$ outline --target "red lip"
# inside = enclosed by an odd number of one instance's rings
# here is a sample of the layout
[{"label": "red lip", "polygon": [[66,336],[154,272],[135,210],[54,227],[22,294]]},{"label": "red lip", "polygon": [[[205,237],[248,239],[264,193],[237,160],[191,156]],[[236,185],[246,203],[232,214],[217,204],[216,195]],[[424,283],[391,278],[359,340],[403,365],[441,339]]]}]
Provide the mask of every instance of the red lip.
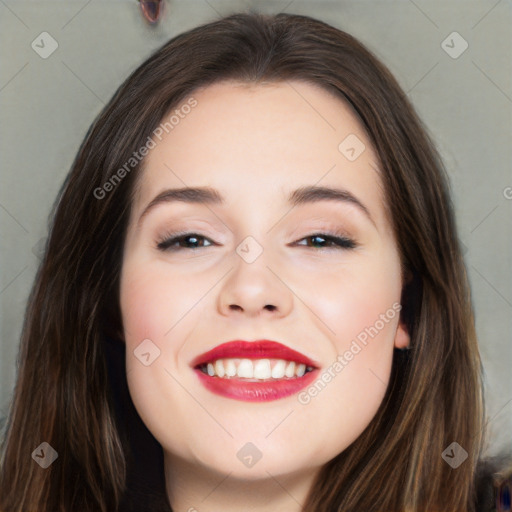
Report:
[{"label": "red lip", "polygon": [[[295,394],[312,382],[317,377],[319,365],[303,354],[289,348],[280,343],[268,340],[259,340],[252,342],[237,340],[224,343],[207,352],[202,354],[194,359],[191,364],[201,383],[211,392],[221,396],[238,400],[253,402],[271,401]],[[221,378],[204,373],[199,367],[215,360],[225,358],[268,359],[282,359],[304,364],[314,369],[305,373],[302,377],[298,377],[270,380],[263,380],[259,382],[241,379],[237,377]]]},{"label": "red lip", "polygon": [[203,385],[210,391],[218,395],[233,399],[250,402],[259,402],[276,400],[282,398],[295,394],[310,384],[318,377],[318,368],[303,375],[305,376],[288,379],[272,381],[265,381],[259,382],[245,381],[235,378],[226,378],[212,377],[195,368],[195,372]]},{"label": "red lip", "polygon": [[242,358],[253,359],[270,358],[283,359],[298,362],[315,368],[319,365],[307,357],[303,354],[291,349],[280,343],[268,340],[258,340],[251,342],[240,340],[236,340],[224,343],[200,355],[193,360],[191,364],[193,368],[207,363],[217,359],[228,358]]}]

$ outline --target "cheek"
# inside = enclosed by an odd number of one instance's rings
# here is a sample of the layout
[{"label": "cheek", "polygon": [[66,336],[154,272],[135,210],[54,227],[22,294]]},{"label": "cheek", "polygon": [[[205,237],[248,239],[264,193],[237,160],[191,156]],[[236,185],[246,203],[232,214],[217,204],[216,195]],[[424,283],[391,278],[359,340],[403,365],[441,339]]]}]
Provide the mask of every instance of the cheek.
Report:
[{"label": "cheek", "polygon": [[133,343],[138,339],[151,336],[155,336],[163,327],[161,324],[164,312],[160,310],[164,303],[161,296],[162,291],[158,285],[150,276],[140,274],[131,276],[121,288],[121,310],[127,343]]},{"label": "cheek", "polygon": [[329,443],[323,443],[317,456],[322,460],[327,460],[335,454],[340,453],[356,440],[371,422],[382,402],[387,388],[388,378],[386,374],[391,363],[391,359],[387,357],[380,360],[379,365],[387,368],[379,368],[372,363],[368,364],[368,354],[370,349],[364,349],[359,354],[354,356],[352,360],[347,362],[336,361],[344,368],[336,367],[334,361],[330,369],[330,379],[327,383],[321,378],[315,382],[300,395],[301,407],[300,413],[303,424],[311,426],[312,430],[309,434],[319,439],[329,440]]},{"label": "cheek", "polygon": [[175,274],[169,275],[165,268],[160,269],[158,265],[131,264],[124,267],[121,281],[120,298],[121,309],[127,344],[138,343],[146,338],[164,341],[172,337],[173,328],[189,310],[192,317],[195,313],[194,306],[198,301],[199,291],[192,286],[189,279],[185,279]]},{"label": "cheek", "polygon": [[158,410],[158,393],[171,392],[171,397],[179,387],[169,375],[182,370],[183,362],[180,358],[182,349],[194,335],[205,306],[205,301],[200,300],[211,286],[207,280],[199,279],[192,281],[190,276],[185,277],[156,263],[138,261],[134,258],[125,264],[121,278],[120,295],[120,304],[126,344],[126,370],[133,400],[140,412],[144,409],[150,412],[148,395],[155,398],[154,410]]},{"label": "cheek", "polygon": [[[120,295],[120,303],[125,333],[127,382],[131,398],[138,413],[147,427],[159,440],[172,439],[184,440],[187,436],[180,422],[171,422],[170,409],[179,410],[185,415],[195,404],[180,384],[172,376],[178,376],[176,361],[180,348],[197,322],[197,316],[200,312],[200,305],[192,306],[197,303],[199,291],[190,286],[190,280],[186,280],[176,275],[170,275],[156,265],[133,260],[125,264],[121,278]],[[143,354],[149,353],[149,364],[145,365]]]},{"label": "cheek", "polygon": [[[349,349],[351,341],[358,337],[371,339],[367,332],[369,328],[379,343],[373,344],[372,350],[365,350],[362,359],[391,348],[398,317],[392,306],[399,304],[401,287],[399,262],[391,253],[369,258],[339,272],[329,272],[319,280],[317,276],[313,302],[319,315],[329,330],[328,338],[332,341],[332,348],[338,355]],[[376,335],[374,327],[379,331]]]},{"label": "cheek", "polygon": [[[321,439],[330,439],[332,444],[327,443],[321,448],[320,459],[327,458],[333,453],[339,453],[357,439],[374,417],[382,402],[388,385],[392,365],[394,333],[397,325],[398,315],[387,301],[371,303],[367,302],[350,302],[352,309],[346,310],[335,325],[337,335],[332,339],[333,357],[321,371],[317,379],[299,395],[301,422],[314,426],[314,435]],[[378,318],[383,312],[385,320]]]},{"label": "cheek", "polygon": [[[315,302],[318,314],[329,328],[329,334],[331,358],[314,383],[299,396],[305,423],[315,425],[318,435],[326,439],[334,439],[339,451],[343,450],[361,434],[376,413],[384,397],[388,383],[392,364],[394,338],[400,315],[396,309],[400,299],[400,285],[399,262],[390,255],[365,262],[364,267],[352,269],[348,272],[335,274],[339,277],[333,280],[332,273]],[[343,435],[336,434],[341,427]]]}]

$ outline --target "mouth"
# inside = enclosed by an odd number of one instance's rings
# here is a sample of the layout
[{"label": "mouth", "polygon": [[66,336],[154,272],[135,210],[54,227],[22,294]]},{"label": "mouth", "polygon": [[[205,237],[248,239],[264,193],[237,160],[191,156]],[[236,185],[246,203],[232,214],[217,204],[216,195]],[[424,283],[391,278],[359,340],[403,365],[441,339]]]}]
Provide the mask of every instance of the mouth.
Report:
[{"label": "mouth", "polygon": [[303,363],[281,359],[252,359],[246,358],[242,359],[232,358],[226,359],[217,359],[206,364],[199,365],[197,369],[210,376],[227,379],[233,378],[256,382],[277,380],[303,377],[307,373],[313,371],[313,366],[307,366]]},{"label": "mouth", "polygon": [[267,340],[262,340],[251,342],[239,340],[222,344],[196,358],[191,365],[203,385],[211,392],[229,398],[246,401],[268,401],[286,397],[296,393],[306,386],[315,378],[319,368],[317,364],[306,356],[279,343]]}]

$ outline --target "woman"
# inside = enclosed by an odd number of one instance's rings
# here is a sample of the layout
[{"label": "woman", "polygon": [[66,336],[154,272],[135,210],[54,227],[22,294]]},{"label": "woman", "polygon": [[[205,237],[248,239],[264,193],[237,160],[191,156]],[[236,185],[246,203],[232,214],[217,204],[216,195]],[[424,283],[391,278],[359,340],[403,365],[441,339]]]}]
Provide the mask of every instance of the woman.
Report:
[{"label": "woman", "polygon": [[19,374],[6,431],[0,480],[2,511],[242,510],[431,512],[492,510],[494,500],[492,481],[507,473],[488,470],[481,459],[484,434],[481,370],[470,297],[446,176],[439,157],[409,101],[387,69],[355,38],[311,17],[292,15],[236,14],[180,34],[157,51],[126,80],[89,130],[56,203],[48,245],[30,297],[22,337]]}]

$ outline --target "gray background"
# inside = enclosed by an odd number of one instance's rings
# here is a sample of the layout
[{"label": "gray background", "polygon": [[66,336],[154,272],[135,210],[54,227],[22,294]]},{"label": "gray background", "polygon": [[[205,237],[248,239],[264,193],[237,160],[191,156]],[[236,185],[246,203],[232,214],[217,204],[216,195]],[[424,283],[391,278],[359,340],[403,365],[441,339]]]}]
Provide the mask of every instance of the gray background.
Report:
[{"label": "gray background", "polygon": [[[484,365],[489,436],[488,454],[510,447],[512,427],[512,243],[512,120],[511,48],[512,4],[510,0],[470,1],[265,1],[166,0],[165,17],[153,28],[142,18],[137,0],[90,0],[34,1],[0,0],[0,138],[1,162],[0,215],[0,418],[7,412],[15,380],[18,345],[27,297],[39,262],[40,244],[47,234],[47,215],[89,125],[123,80],[155,49],[174,35],[222,15],[251,8],[270,13],[287,12],[314,16],[358,37],[390,68],[412,101],[441,152],[450,175],[458,225],[472,289],[480,347]],[[59,43],[56,51],[44,60],[30,46],[42,32],[47,32]],[[456,30],[470,46],[455,59],[442,48],[442,42]],[[447,39],[454,52],[460,50],[462,41]]]}]

